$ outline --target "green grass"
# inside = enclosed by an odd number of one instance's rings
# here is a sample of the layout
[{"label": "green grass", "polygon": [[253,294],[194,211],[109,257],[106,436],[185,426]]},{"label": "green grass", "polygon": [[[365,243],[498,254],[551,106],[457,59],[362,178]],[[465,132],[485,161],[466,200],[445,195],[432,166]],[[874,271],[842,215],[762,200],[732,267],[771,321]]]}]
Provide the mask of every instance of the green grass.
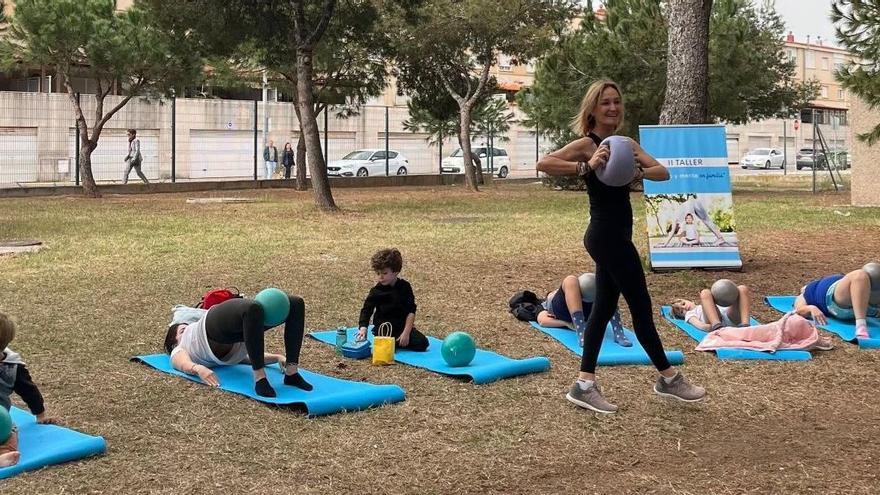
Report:
[{"label": "green grass", "polygon": [[[692,350],[694,344],[664,323],[657,322],[666,346],[686,350],[686,373],[710,389],[709,402],[687,408],[660,400],[649,393],[653,372],[647,367],[613,367],[600,370],[606,393],[623,407],[618,416],[600,418],[572,408],[561,398],[578,369],[577,357],[509,316],[505,304],[514,291],[528,288],[540,292],[555,288],[563,276],[593,268],[581,242],[587,221],[585,192],[552,192],[536,185],[495,185],[476,195],[460,188],[343,190],[334,193],[344,212],[330,216],[315,211],[310,194],[287,191],[229,193],[258,199],[258,203],[186,205],[184,195],[0,200],[0,238],[45,240],[49,248],[35,255],[0,256],[1,310],[14,316],[21,326],[12,347],[23,355],[46,396],[48,411],[73,427],[108,438],[109,455],[5,480],[3,493],[235,493],[274,490],[290,493],[525,493],[602,492],[709,493],[840,491],[876,493],[877,481],[867,462],[853,470],[853,461],[880,456],[874,437],[880,409],[875,399],[878,354],[845,345],[808,363],[724,363]],[[392,245],[404,253],[404,277],[413,283],[419,307],[416,326],[439,338],[455,330],[468,330],[481,345],[515,357],[546,355],[554,362],[550,372],[478,387],[404,366],[376,368],[364,362],[339,361],[329,348],[306,339],[301,362],[308,369],[348,379],[401,384],[409,397],[403,404],[313,420],[153,372],[127,360],[131,355],[158,352],[173,303],[194,303],[207,288],[234,285],[250,295],[271,284],[305,297],[308,330],[354,323],[365,294],[373,284],[368,262],[373,251]],[[848,195],[737,189],[733,200],[745,269],[742,273],[690,271],[646,276],[655,305],[680,297],[690,297],[722,275],[750,285],[756,295],[791,293],[807,278],[826,271],[851,269],[880,254],[880,210],[848,208]],[[645,253],[644,205],[634,196],[636,244]],[[753,312],[764,321],[778,316],[756,301]],[[280,331],[268,334],[268,348],[281,351]]]}]

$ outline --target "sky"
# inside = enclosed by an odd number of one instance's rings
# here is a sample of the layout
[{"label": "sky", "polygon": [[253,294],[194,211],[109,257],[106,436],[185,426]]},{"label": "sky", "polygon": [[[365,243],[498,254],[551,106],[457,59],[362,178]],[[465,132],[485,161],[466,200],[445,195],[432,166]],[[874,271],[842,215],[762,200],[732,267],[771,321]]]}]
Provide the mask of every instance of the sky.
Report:
[{"label": "sky", "polygon": [[837,45],[834,29],[830,17],[832,0],[775,0],[776,11],[780,14],[787,26],[793,33],[797,42],[806,42],[806,36],[810,35],[811,42],[815,42],[817,35],[821,35],[822,39]]}]

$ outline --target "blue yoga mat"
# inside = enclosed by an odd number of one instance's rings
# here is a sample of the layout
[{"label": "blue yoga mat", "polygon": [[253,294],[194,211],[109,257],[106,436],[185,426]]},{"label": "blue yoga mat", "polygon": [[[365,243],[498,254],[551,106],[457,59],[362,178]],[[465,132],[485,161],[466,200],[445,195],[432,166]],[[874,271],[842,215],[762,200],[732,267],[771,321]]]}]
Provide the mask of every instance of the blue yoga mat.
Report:
[{"label": "blue yoga mat", "polygon": [[[441,352],[442,341],[429,336],[430,345],[426,352],[418,352],[401,349],[396,350],[394,361],[446,375],[468,377],[476,384],[483,384],[510,377],[546,371],[550,368],[550,361],[545,357],[536,357],[516,360],[487,350],[477,349],[474,359],[468,366],[460,367],[452,367],[447,364],[442,357]],[[311,337],[326,344],[335,345],[336,330],[309,333]],[[348,339],[353,340],[358,328],[349,328],[347,331]],[[367,332],[368,338],[372,342],[372,332]]]},{"label": "blue yoga mat", "polygon": [[21,456],[19,463],[14,466],[4,468],[0,468],[0,479],[8,478],[27,471],[35,470],[48,466],[81,459],[106,452],[106,443],[103,438],[88,435],[56,425],[41,425],[36,423],[36,419],[32,414],[15,407],[11,407],[11,415],[19,431],[18,443]]},{"label": "blue yoga mat", "polygon": [[[305,370],[300,368],[299,373],[315,388],[311,391],[306,391],[283,384],[283,374],[277,366],[269,366],[265,368],[267,377],[278,395],[274,398],[261,397],[255,393],[252,370],[248,364],[213,368],[223,390],[245,396],[264,403],[290,407],[303,410],[310,416],[326,415],[346,411],[361,410],[402,401],[406,398],[404,391],[396,385],[377,385],[334,378]],[[169,356],[164,353],[131,358],[164,372],[200,383],[200,379],[196,376],[186,374],[172,368]]]},{"label": "blue yoga mat", "polygon": [[[773,353],[753,350],[754,349],[728,348],[721,348],[713,351],[720,360],[758,360],[781,361],[802,361],[811,360],[812,355],[809,351],[795,350],[779,350]],[[703,331],[681,319],[673,318],[670,306],[662,306],[661,310],[664,317],[669,322],[685,332],[686,334],[699,343],[708,333]],[[753,326],[761,324],[752,317],[750,322]]]},{"label": "blue yoga mat", "polygon": [[[606,330],[598,358],[598,365],[603,366],[628,365],[649,365],[651,362],[644,349],[631,331],[624,329],[624,333],[633,344],[631,347],[624,347],[614,342],[610,325]],[[557,340],[578,356],[582,356],[582,349],[579,344],[576,332],[566,328],[543,327],[536,322],[530,322],[531,326]],[[683,364],[684,359],[683,352],[676,350],[667,350],[665,353],[671,365]]]},{"label": "blue yoga mat", "polygon": [[[842,339],[849,342],[857,344],[860,348],[869,349],[876,349],[880,348],[880,318],[867,318],[869,335],[869,338],[864,339],[855,337],[855,323],[839,320],[826,316],[827,321],[827,325],[817,325],[817,327],[836,334]],[[786,313],[794,310],[795,296],[769,296],[764,299],[766,304],[781,312]]]}]

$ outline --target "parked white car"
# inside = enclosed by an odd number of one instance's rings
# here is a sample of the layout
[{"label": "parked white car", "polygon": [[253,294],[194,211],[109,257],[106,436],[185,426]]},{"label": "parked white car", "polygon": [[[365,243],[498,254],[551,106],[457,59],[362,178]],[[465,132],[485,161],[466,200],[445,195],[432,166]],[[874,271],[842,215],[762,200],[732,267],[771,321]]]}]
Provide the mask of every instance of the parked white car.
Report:
[{"label": "parked white car", "polygon": [[772,148],[758,148],[749,152],[741,159],[740,163],[742,168],[764,168],[762,169],[777,168],[781,169],[785,166],[784,159],[784,155],[780,149]]},{"label": "parked white car", "polygon": [[[386,149],[359,149],[351,152],[339,160],[331,161],[326,168],[328,176],[352,177],[382,176],[386,175]],[[387,170],[389,175],[407,175],[409,163],[407,158],[395,150],[387,150],[388,159]]]},{"label": "parked white car", "polygon": [[[493,147],[492,165],[493,171],[499,178],[505,178],[509,174],[510,166],[510,162],[509,157],[505,149]],[[441,163],[441,173],[461,173],[464,171],[463,166],[463,151],[459,148],[448,157],[444,158]],[[481,167],[484,173],[489,173],[489,161],[487,153],[487,147],[472,147],[472,153],[476,154],[479,158],[481,163]]]}]

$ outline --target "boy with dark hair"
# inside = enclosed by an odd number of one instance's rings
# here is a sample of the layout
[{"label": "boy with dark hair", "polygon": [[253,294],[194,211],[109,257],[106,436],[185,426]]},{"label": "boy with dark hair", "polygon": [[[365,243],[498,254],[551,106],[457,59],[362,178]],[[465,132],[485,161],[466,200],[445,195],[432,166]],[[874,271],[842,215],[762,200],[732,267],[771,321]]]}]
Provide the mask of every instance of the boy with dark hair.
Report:
[{"label": "boy with dark hair", "polygon": [[[15,336],[16,324],[6,315],[0,312],[0,406],[8,410],[11,408],[10,396],[14,391],[23,399],[40,424],[52,423],[45,410],[43,398],[37,386],[33,383],[27,367],[19,355],[7,347]],[[0,467],[6,467],[18,464],[20,457],[18,449],[18,433],[14,426],[10,436],[4,443],[0,444]]]},{"label": "boy with dark hair", "polygon": [[400,251],[392,248],[378,251],[371,257],[371,268],[375,272],[377,284],[371,289],[366,298],[359,317],[357,340],[366,339],[366,334],[371,318],[375,330],[385,321],[391,325],[397,348],[420,352],[426,351],[429,345],[428,338],[414,327],[416,307],[415,299],[411,284],[399,277],[403,261]]}]

